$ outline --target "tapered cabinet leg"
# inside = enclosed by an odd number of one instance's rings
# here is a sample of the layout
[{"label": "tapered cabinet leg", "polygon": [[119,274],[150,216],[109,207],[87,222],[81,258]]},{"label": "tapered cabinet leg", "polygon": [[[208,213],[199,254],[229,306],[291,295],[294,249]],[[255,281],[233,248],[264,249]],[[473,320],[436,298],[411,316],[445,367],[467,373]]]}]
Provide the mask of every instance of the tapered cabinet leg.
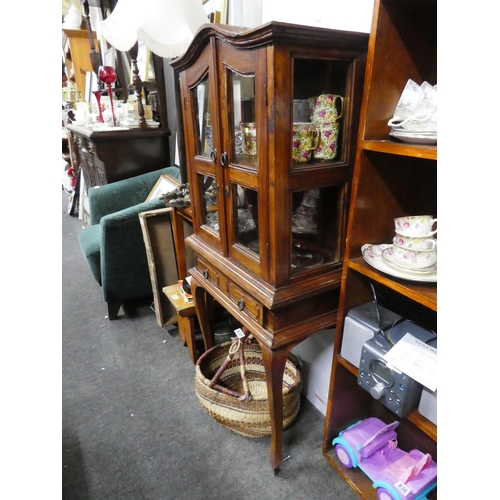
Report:
[{"label": "tapered cabinet leg", "polygon": [[210,320],[213,307],[213,300],[210,294],[202,287],[197,285],[196,281],[192,280],[192,293],[200,327],[206,351],[214,346],[214,334]]},{"label": "tapered cabinet leg", "polygon": [[269,458],[275,476],[278,472],[282,461],[283,433],[283,400],[282,387],[284,370],[289,350],[287,347],[273,351],[261,344],[261,346],[266,375],[271,427],[271,436],[270,453]]}]

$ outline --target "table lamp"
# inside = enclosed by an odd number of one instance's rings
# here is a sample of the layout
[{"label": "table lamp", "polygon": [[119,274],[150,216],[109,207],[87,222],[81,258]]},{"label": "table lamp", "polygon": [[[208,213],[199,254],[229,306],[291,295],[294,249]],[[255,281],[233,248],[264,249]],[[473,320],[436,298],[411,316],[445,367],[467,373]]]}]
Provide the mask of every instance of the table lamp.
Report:
[{"label": "table lamp", "polygon": [[141,96],[142,90],[142,85],[137,64],[138,44],[139,39],[152,52],[161,57],[172,58],[180,56],[188,47],[194,35],[201,25],[209,22],[201,0],[143,0],[139,6],[135,0],[119,0],[111,14],[100,25],[101,34],[115,49],[122,51],[129,51],[132,61],[134,77],[134,83],[137,99],[139,119],[139,125],[141,129],[147,128]]}]

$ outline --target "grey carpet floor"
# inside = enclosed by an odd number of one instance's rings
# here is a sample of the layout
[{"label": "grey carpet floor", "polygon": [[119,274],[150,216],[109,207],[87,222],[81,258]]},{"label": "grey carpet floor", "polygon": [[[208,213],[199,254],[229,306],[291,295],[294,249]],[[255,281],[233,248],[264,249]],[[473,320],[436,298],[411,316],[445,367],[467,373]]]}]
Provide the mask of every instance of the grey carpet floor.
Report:
[{"label": "grey carpet floor", "polygon": [[324,416],[304,398],[296,421],[284,434],[284,456],[291,456],[282,465],[278,475],[274,477],[268,460],[269,438],[245,438],[223,427],[205,412],[197,399],[194,388],[195,367],[190,360],[187,348],[180,344],[176,328],[160,328],[148,303],[129,306],[129,317],[122,312],[116,321],[108,321],[100,287],[93,279],[78,246],[77,236],[81,228],[81,221],[67,214],[67,200],[63,192],[62,206],[62,499],[67,500],[145,500],[278,499],[296,500],[327,499],[355,500],[359,498],[321,454]]}]

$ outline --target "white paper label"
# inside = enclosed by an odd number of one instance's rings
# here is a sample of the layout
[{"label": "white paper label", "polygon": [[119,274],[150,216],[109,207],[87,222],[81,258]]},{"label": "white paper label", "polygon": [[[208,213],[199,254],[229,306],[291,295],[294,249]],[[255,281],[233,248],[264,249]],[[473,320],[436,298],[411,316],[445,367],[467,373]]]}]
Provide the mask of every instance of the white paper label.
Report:
[{"label": "white paper label", "polygon": [[407,496],[411,491],[411,489],[405,484],[400,481],[395,484],[396,491],[397,490],[405,496]]},{"label": "white paper label", "polygon": [[397,368],[410,377],[425,386],[432,391],[435,391],[437,387],[437,349],[426,344],[407,332],[404,337],[399,341],[385,354],[384,358],[388,364]]},{"label": "white paper label", "polygon": [[234,330],[234,332],[238,338],[245,338],[245,335],[241,328],[237,328],[239,329]]}]

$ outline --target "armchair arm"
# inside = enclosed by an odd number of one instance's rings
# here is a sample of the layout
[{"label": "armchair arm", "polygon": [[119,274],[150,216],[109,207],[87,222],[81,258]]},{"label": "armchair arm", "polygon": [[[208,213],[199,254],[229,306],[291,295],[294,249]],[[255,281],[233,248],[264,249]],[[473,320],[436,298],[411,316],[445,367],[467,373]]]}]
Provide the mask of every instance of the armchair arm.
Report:
[{"label": "armchair arm", "polygon": [[101,246],[101,275],[103,295],[106,301],[120,300],[153,294],[152,290],[145,247],[138,213],[165,207],[163,200],[154,199],[103,217],[100,224],[102,229]]},{"label": "armchair arm", "polygon": [[153,188],[155,184],[162,174],[168,174],[180,180],[180,168],[172,166],[119,181],[110,184],[88,188],[90,218],[90,224],[94,225],[99,223],[102,217],[117,212],[144,202],[144,201]]}]

